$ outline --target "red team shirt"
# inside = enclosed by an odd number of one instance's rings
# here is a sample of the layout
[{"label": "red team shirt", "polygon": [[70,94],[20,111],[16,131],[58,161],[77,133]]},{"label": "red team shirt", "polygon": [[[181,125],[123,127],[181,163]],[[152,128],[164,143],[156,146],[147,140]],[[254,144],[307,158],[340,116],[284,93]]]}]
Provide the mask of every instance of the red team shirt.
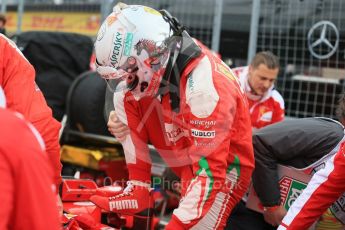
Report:
[{"label": "red team shirt", "polygon": [[26,60],[21,52],[16,48],[15,44],[3,35],[0,34],[0,85],[3,89],[6,97],[8,109],[21,113],[28,121],[34,125],[41,135],[45,143],[50,162],[54,169],[54,178],[55,184],[59,184],[61,180],[61,169],[60,156],[59,137],[60,123],[53,118],[51,109],[49,108],[41,91],[35,83],[35,71],[31,64]]},{"label": "red team shirt", "polygon": [[[282,97],[277,90],[274,89],[273,85],[260,100],[254,100],[247,96],[251,117],[251,123],[253,128],[260,128],[283,120],[285,111],[284,106],[284,101]],[[248,71],[249,67],[241,67],[233,69],[234,73],[238,76],[241,83],[241,87],[246,91],[247,95],[251,90],[248,84]]]},{"label": "red team shirt", "polygon": [[53,182],[53,172],[48,160],[44,147],[43,141],[36,130],[19,116],[8,110],[0,108],[0,191],[0,229],[5,230],[15,229],[46,230],[55,230],[60,229],[60,224],[58,212],[56,204],[57,204],[55,189]]}]

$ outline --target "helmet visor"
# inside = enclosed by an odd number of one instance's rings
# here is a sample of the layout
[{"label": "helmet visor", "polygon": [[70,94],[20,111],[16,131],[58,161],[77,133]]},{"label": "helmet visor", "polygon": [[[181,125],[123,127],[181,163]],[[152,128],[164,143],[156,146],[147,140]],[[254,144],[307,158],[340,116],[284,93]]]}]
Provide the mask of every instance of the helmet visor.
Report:
[{"label": "helmet visor", "polygon": [[133,91],[135,90],[142,93],[148,88],[153,75],[163,75],[167,62],[170,53],[165,48],[164,52],[159,52],[144,59],[140,62],[141,57],[137,56],[137,57],[132,56],[128,57],[122,65],[116,68],[109,66],[102,66],[98,64],[96,59],[96,71],[100,74],[102,78],[106,79],[107,84],[109,88],[112,92],[127,91]]},{"label": "helmet visor", "polygon": [[96,59],[96,68],[97,72],[101,75],[101,77],[105,79],[110,90],[113,92],[117,91],[130,90],[134,89],[137,85],[139,80],[137,74],[139,67],[138,69],[137,60],[133,57],[128,57],[126,61],[121,67],[117,68],[112,67],[108,66],[99,66]]}]

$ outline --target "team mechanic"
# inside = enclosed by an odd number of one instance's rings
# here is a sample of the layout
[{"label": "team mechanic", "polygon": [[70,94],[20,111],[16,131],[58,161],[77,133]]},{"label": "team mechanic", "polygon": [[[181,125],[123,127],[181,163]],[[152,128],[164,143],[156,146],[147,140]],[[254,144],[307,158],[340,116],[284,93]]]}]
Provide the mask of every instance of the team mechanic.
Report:
[{"label": "team mechanic", "polygon": [[251,124],[254,129],[258,129],[263,127],[284,120],[285,107],[283,98],[275,88],[274,83],[277,77],[280,67],[278,57],[269,51],[264,51],[256,54],[251,61],[250,65],[233,69],[234,73],[239,77],[241,85],[244,90],[248,100],[251,117]]},{"label": "team mechanic", "polygon": [[[252,230],[250,229],[263,230],[276,229],[281,222],[286,213],[284,205],[281,201],[278,172],[278,164],[287,166],[302,170],[308,175],[324,166],[324,162],[338,151],[340,145],[344,140],[344,128],[341,123],[328,118],[316,117],[313,118],[289,119],[263,128],[253,133],[253,143],[255,159],[255,167],[252,178],[254,188],[264,208],[263,215],[250,209],[245,207],[243,202],[234,210],[229,219],[229,229],[238,230]],[[335,225],[342,225],[341,223],[334,221],[337,218],[333,217],[334,226],[330,229],[338,229]],[[325,221],[321,221],[317,229],[323,229],[320,225],[325,225]],[[329,220],[332,216],[325,213],[325,217]],[[340,211],[337,216],[341,215]]]},{"label": "team mechanic", "polygon": [[193,40],[175,18],[165,11],[160,12],[145,6],[118,4],[102,25],[95,44],[97,71],[104,78],[117,81],[114,97],[114,105],[120,120],[129,127],[130,133],[122,142],[129,172],[129,182],[123,194],[113,197],[92,196],[90,200],[104,209],[124,214],[142,215],[151,208],[150,195],[151,162],[147,144],[152,143],[169,166],[173,168],[182,181],[182,199],[166,229],[223,229],[231,210],[247,190],[254,165],[250,119],[247,102],[236,78],[225,64],[211,53],[205,46]]},{"label": "team mechanic", "polygon": [[[345,144],[343,140],[338,151],[338,152],[327,161],[325,167],[315,173],[308,185],[289,209],[289,210],[278,229],[281,230],[302,230],[307,229],[323,214],[321,220],[325,219],[325,210],[327,210],[326,215],[328,212],[327,219],[331,219],[334,215],[341,224],[345,223],[344,201],[345,193],[344,173],[345,167]],[[345,95],[342,95],[337,108],[337,116],[343,125],[345,122]],[[337,227],[329,227],[323,229],[344,229],[344,224]]]},{"label": "team mechanic", "polygon": [[[301,230],[308,229],[327,208],[345,192],[344,174],[345,166],[345,143],[343,142],[337,154],[327,161],[325,168],[316,172],[312,179],[302,193],[296,200],[290,208],[287,214],[284,218],[278,230]],[[340,201],[343,203],[343,197]]]}]

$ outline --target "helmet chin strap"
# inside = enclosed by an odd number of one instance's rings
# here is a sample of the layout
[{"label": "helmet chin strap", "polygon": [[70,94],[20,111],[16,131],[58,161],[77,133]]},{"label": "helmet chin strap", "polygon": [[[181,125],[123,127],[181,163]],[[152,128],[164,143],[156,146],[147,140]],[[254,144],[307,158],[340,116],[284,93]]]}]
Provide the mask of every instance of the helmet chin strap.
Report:
[{"label": "helmet chin strap", "polygon": [[170,53],[168,61],[157,95],[164,95],[169,92],[170,97],[171,107],[174,112],[179,112],[180,102],[180,89],[179,89],[181,73],[190,60],[200,55],[201,51],[200,47],[197,46],[185,29],[179,22],[176,18],[171,16],[169,12],[165,10],[161,10],[160,12],[163,16],[164,20],[168,22],[173,33],[171,37],[166,40],[170,49]]}]

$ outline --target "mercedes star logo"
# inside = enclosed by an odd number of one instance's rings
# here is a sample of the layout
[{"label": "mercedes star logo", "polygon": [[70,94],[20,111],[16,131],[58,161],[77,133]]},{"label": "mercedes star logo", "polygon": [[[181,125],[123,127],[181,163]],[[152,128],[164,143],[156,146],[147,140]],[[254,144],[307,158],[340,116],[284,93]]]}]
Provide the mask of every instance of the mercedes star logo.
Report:
[{"label": "mercedes star logo", "polygon": [[308,33],[308,48],[311,54],[315,57],[319,59],[326,59],[332,56],[336,51],[338,47],[339,41],[339,32],[337,28],[332,22],[328,21],[320,21],[315,24],[311,28]]}]

